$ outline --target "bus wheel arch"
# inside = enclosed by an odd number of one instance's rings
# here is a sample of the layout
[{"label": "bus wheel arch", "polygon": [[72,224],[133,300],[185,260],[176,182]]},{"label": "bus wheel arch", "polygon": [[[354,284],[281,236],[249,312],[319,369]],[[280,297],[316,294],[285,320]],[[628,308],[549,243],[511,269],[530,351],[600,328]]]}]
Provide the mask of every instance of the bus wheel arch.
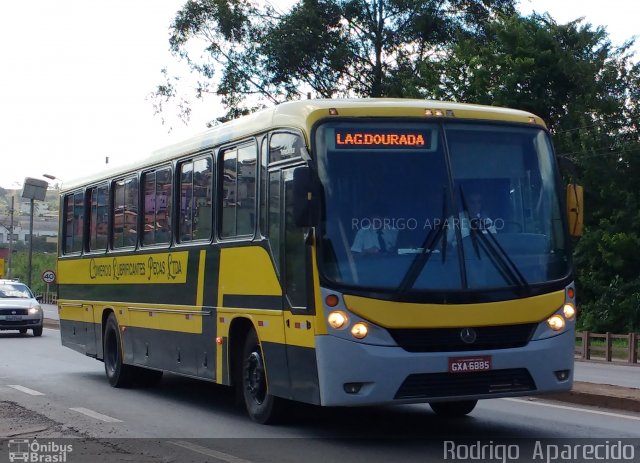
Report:
[{"label": "bus wheel arch", "polygon": [[[255,329],[253,323],[248,318],[238,317],[233,319],[230,326],[228,335],[229,349],[229,363],[228,367],[229,373],[229,384],[233,386],[238,386],[238,381],[242,363],[242,356],[245,339],[250,331]],[[237,396],[237,399],[241,399],[241,396]]]},{"label": "bus wheel arch", "polygon": [[100,334],[100,340],[99,338],[100,343],[98,355],[98,359],[104,361],[104,345],[105,333],[107,322],[107,320],[111,314],[115,314],[115,310],[111,307],[107,307],[103,309],[101,317]]}]

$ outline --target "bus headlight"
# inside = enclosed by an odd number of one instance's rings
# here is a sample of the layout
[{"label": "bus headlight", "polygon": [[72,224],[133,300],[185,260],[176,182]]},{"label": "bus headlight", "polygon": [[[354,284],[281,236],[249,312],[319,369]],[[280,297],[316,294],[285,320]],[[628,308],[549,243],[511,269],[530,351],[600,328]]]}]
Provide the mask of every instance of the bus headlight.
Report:
[{"label": "bus headlight", "polygon": [[552,330],[557,332],[562,330],[565,326],[565,320],[561,315],[555,314],[547,319],[547,323],[548,325]]},{"label": "bus headlight", "polygon": [[327,321],[332,328],[339,329],[344,328],[348,321],[348,318],[344,312],[338,311],[333,311],[329,313]]},{"label": "bus headlight", "polygon": [[366,324],[362,322],[357,322],[359,323],[354,324],[352,328],[351,329],[351,334],[357,339],[362,339],[366,337],[368,333],[368,328]]},{"label": "bus headlight", "polygon": [[563,310],[564,317],[568,320],[572,320],[574,319],[576,314],[576,310],[574,306],[571,304],[569,304],[568,303],[564,305]]}]

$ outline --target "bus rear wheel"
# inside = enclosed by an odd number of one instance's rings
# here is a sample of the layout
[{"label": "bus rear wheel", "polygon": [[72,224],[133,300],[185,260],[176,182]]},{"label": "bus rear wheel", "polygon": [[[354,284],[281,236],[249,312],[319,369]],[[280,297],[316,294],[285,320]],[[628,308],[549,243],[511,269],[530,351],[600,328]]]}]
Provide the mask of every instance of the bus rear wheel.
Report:
[{"label": "bus rear wheel", "polygon": [[451,417],[460,417],[471,413],[477,404],[478,400],[466,400],[462,401],[440,402],[428,403],[435,413],[440,416]]},{"label": "bus rear wheel", "polygon": [[241,367],[239,370],[240,377],[238,383],[241,390],[247,412],[251,419],[262,424],[268,424],[277,421],[281,416],[285,406],[284,399],[272,396],[269,392],[266,375],[263,352],[255,330],[251,328],[245,339],[241,360]]},{"label": "bus rear wheel", "polygon": [[120,331],[115,315],[112,312],[108,317],[105,325],[104,336],[104,343],[103,347],[105,372],[111,386],[118,388],[131,386],[134,378],[134,367],[124,364]]}]

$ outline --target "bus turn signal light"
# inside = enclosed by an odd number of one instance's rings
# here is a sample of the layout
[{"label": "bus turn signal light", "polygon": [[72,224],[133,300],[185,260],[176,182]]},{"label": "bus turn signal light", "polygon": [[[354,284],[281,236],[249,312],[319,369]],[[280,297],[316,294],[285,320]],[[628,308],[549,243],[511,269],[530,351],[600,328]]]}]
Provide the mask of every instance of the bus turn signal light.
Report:
[{"label": "bus turn signal light", "polygon": [[337,306],[339,302],[339,298],[335,294],[331,294],[327,296],[326,295],[325,302],[329,307],[335,307]]}]

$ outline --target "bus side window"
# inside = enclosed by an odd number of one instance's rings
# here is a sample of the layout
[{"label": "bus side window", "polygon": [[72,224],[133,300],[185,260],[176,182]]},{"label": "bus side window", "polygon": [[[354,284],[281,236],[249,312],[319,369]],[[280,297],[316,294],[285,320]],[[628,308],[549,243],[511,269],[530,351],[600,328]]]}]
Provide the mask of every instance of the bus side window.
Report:
[{"label": "bus side window", "polygon": [[257,147],[255,143],[251,143],[228,149],[221,152],[222,180],[222,210],[220,234],[222,238],[238,236],[249,236],[254,234],[256,222],[256,181]]},{"label": "bus side window", "polygon": [[302,138],[299,134],[289,133],[274,133],[271,137],[270,141],[269,158],[269,163],[273,163],[291,159],[298,157],[302,157],[304,151],[306,150],[304,142]]},{"label": "bus side window", "polygon": [[88,214],[89,226],[89,250],[94,251],[105,250],[107,246],[108,228],[108,190],[107,185],[100,185],[89,190],[89,203],[90,210]]},{"label": "bus side window", "polygon": [[131,246],[135,246],[137,242],[138,202],[138,179],[134,176],[119,180],[114,183],[113,234],[113,247],[117,248]]},{"label": "bus side window", "polygon": [[84,224],[84,196],[82,192],[75,192],[64,197],[64,236],[63,253],[66,254],[82,251]]},{"label": "bus side window", "polygon": [[269,230],[268,235],[271,251],[276,265],[276,269],[280,269],[280,262],[281,258],[280,254],[281,246],[281,223],[280,219],[281,213],[281,196],[280,171],[270,172],[269,181],[269,205],[268,224]]},{"label": "bus side window", "polygon": [[260,231],[264,237],[268,235],[267,220],[267,211],[268,209],[267,202],[268,192],[267,194],[268,182],[267,159],[268,159],[267,140],[267,136],[262,140],[260,156],[260,200],[259,211]]},{"label": "bus side window", "polygon": [[144,192],[144,223],[143,244],[147,245],[152,244],[162,244],[170,242],[171,232],[171,206],[172,184],[171,168],[164,168],[159,170],[145,173],[143,178]]},{"label": "bus side window", "polygon": [[180,168],[180,205],[179,236],[181,242],[210,238],[212,229],[212,188],[213,182],[212,159],[209,155],[182,164]]}]

